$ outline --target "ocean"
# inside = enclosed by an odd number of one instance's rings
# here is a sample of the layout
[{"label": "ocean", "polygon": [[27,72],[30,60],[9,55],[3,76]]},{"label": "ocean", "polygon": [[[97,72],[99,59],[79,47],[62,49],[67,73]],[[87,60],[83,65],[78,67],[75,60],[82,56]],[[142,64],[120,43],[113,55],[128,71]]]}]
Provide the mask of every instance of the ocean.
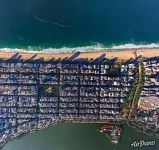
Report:
[{"label": "ocean", "polygon": [[48,0],[0,0],[0,48],[20,48],[41,50],[47,48],[79,47],[93,46],[110,48],[114,46],[120,46],[127,44],[129,44],[125,46],[130,47],[134,45],[141,45],[139,46],[147,45],[151,47],[153,43],[159,47],[159,8],[158,10],[159,0],[117,0]]},{"label": "ocean", "polygon": [[[13,48],[33,50],[53,50],[57,52],[60,51],[69,51],[70,48],[79,50],[83,49],[90,50],[100,50],[104,48],[120,49],[125,48],[152,47],[159,47],[159,0],[0,0],[0,48],[7,48],[3,50],[9,50]],[[155,140],[157,144],[153,147],[142,148],[145,150],[150,149],[158,150],[159,142],[155,139],[138,132],[128,127],[127,126],[123,134],[121,143],[117,146],[112,145],[105,136],[97,131],[97,125],[85,124],[66,124],[68,125],[62,124],[34,133],[25,136],[17,140],[11,141],[4,146],[3,150],[81,150],[129,150],[130,146],[133,141],[145,139],[146,140]]]}]

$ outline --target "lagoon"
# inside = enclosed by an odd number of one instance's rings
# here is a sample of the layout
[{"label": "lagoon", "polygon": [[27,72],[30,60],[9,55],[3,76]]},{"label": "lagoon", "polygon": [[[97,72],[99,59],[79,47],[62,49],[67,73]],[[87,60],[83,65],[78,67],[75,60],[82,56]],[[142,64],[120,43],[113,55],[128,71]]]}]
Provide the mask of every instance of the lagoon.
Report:
[{"label": "lagoon", "polygon": [[[71,123],[65,124],[61,123],[56,125],[42,130],[34,133],[31,133],[20,138],[9,142],[3,147],[3,150],[134,150],[132,149],[139,150],[158,150],[159,144],[159,140],[158,140],[153,137],[148,136],[142,133],[137,132],[136,130],[126,125],[124,127],[124,131],[122,135],[121,142],[117,145],[112,144],[107,138],[104,134],[100,133],[97,129],[99,126],[99,124],[77,124]],[[139,140],[150,141],[155,141],[155,145],[153,146],[144,147],[140,148],[131,148],[131,144],[135,141],[141,141]]]}]

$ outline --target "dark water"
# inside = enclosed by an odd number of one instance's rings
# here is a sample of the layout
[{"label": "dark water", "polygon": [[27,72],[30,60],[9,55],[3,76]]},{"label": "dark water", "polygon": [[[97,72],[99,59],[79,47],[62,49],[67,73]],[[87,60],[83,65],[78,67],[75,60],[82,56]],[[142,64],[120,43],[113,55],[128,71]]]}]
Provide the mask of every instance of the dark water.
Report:
[{"label": "dark water", "polygon": [[[98,42],[109,46],[113,44],[121,44],[130,42],[133,43],[153,43],[151,42],[159,43],[159,0],[0,0],[0,47],[26,47],[30,46],[39,47],[54,47],[73,46],[71,47],[79,46],[83,46],[96,44]],[[58,24],[62,26],[56,25]]]},{"label": "dark water", "polygon": [[[0,47],[25,47],[32,46],[36,48],[51,47],[56,47],[73,46],[71,47],[92,45],[98,42],[108,46],[115,44],[121,44],[130,42],[133,43],[159,43],[159,0],[0,0]],[[105,136],[96,131],[97,125],[75,124],[66,124],[68,125],[61,124],[41,131],[39,132],[27,135],[17,140],[8,143],[2,150],[114,150],[112,149],[121,150],[129,150],[132,142],[136,140],[140,140],[144,139],[149,140],[154,140],[153,139],[128,127],[126,127],[122,137],[122,142],[117,146],[112,145],[106,138]],[[152,150],[150,149],[158,150],[159,143],[156,139],[157,144],[153,147],[145,148],[147,150]]]},{"label": "dark water", "polygon": [[[9,142],[8,144],[4,146],[3,150],[135,150],[158,150],[159,146],[159,140],[156,139],[145,135],[136,131],[133,129],[127,126],[125,126],[124,131],[122,135],[121,143],[118,145],[113,145],[105,136],[105,135],[97,131],[98,126],[100,125],[92,124],[60,124],[46,129],[45,129],[36,133],[32,133],[21,138],[20,139]],[[154,146],[138,148],[131,148],[131,144],[135,141],[141,141],[139,140],[150,141],[155,141],[156,145]]]}]

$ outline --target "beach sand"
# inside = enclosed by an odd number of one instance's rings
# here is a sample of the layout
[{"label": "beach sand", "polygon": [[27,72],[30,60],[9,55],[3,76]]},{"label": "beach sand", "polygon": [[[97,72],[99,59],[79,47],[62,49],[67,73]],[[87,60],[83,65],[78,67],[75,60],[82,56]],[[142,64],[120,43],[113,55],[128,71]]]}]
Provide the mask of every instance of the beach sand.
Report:
[{"label": "beach sand", "polygon": [[[159,56],[159,48],[149,48],[145,49],[131,49],[125,50],[127,49],[121,50],[107,50],[91,52],[80,52],[78,56],[75,58],[86,58],[90,59],[92,58],[94,59],[99,57],[102,55],[109,59],[115,58],[116,57],[120,60],[127,60],[131,58],[135,58],[135,56],[139,56],[142,55],[142,57],[152,57]],[[63,59],[67,57],[69,58],[70,57],[74,54],[72,53],[51,53],[39,51],[39,52],[30,51],[28,52],[13,52],[13,50],[10,52],[6,52],[2,49],[0,49],[0,58],[2,58],[7,59],[12,57],[13,56],[19,56],[20,58],[25,60],[30,59],[40,59],[49,60],[53,58],[58,59],[60,58]]]}]

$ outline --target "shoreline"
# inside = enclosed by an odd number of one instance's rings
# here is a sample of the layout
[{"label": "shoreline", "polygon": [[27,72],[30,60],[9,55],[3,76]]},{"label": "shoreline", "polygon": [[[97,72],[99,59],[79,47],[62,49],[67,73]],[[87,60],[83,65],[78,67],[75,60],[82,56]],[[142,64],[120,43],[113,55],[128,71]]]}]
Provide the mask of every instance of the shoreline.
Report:
[{"label": "shoreline", "polygon": [[128,122],[125,122],[125,124],[134,129],[138,132],[141,133],[143,133],[148,136],[157,138],[158,140],[159,138],[159,136],[155,136],[154,132],[147,132],[147,130],[144,131],[134,125],[132,125]]},{"label": "shoreline", "polygon": [[105,49],[117,50],[124,49],[146,49],[159,48],[159,43],[157,42],[144,42],[146,41],[140,42],[133,42],[127,41],[129,42],[119,42],[115,43],[111,42],[112,43],[98,42],[94,42],[82,44],[63,44],[65,43],[58,45],[54,44],[44,45],[25,45],[15,45],[13,44],[9,46],[10,45],[4,44],[0,45],[0,49],[5,49],[7,50],[12,49],[16,49],[30,51],[30,50],[37,51],[52,51],[56,53],[58,53],[58,51],[64,52],[75,51],[81,51],[85,50],[90,51],[94,50],[95,51],[99,51]]},{"label": "shoreline", "polygon": [[34,60],[42,58],[46,61],[49,60],[53,59],[51,58],[57,59],[62,58],[60,59],[68,58],[72,55],[78,53],[77,59],[80,58],[85,58],[90,59],[100,57],[102,54],[105,58],[110,59],[117,58],[120,60],[127,60],[131,58],[135,58],[135,54],[136,52],[136,56],[140,56],[148,58],[151,57],[157,57],[155,56],[159,55],[159,48],[141,48],[137,49],[104,49],[100,51],[93,51],[93,48],[92,51],[83,51],[71,52],[71,51],[63,53],[65,52],[62,52],[56,53],[45,51],[31,51],[16,49],[0,49],[0,52],[1,58],[6,59],[10,58],[11,57],[16,54],[20,55],[22,60],[23,59],[26,60],[32,58],[34,55]]},{"label": "shoreline", "polygon": [[[134,53],[138,56],[142,55],[142,57],[146,57],[146,58],[159,56],[159,48],[154,48],[152,49],[138,49],[124,50],[126,49],[118,50],[107,50],[95,52],[80,52],[78,56],[75,58],[86,58],[90,59],[93,58],[97,58],[101,56],[102,55],[104,55],[105,58],[111,59],[116,57],[120,60],[127,60],[131,58],[135,58],[136,57]],[[0,58],[7,59],[12,57],[15,55],[17,56],[14,58],[18,57],[18,59],[23,59],[26,60],[30,59],[34,60],[43,58],[45,61],[50,60],[53,58],[58,59],[60,58],[63,59],[67,57],[69,57],[75,53],[55,53],[41,52],[37,53],[33,51],[27,52],[5,52],[0,49]],[[89,120],[88,122],[86,121],[74,121],[76,120],[69,121],[65,121],[65,120],[61,122],[68,123],[68,122],[75,123],[93,123]],[[45,127],[45,126],[38,129],[35,129],[29,132],[22,134],[25,135],[29,133],[34,132],[35,132],[44,128],[47,128],[48,126]],[[11,139],[9,139],[1,145],[2,147]],[[57,123],[60,123],[58,122],[54,122],[56,123],[51,123],[50,126],[52,126]],[[13,140],[21,136],[17,135],[17,137],[14,137]],[[100,123],[106,123],[104,122],[99,122]],[[94,123],[98,123],[98,122],[94,122]],[[20,58],[19,57],[20,55]],[[125,124],[125,121],[124,122]]]},{"label": "shoreline", "polygon": [[[107,121],[99,121],[89,120],[91,121],[85,120],[80,121],[74,120],[63,120],[59,121],[53,122],[52,123],[48,125],[44,125],[39,128],[33,129],[32,130],[22,134],[17,135],[11,138],[9,138],[4,141],[0,144],[0,150],[3,150],[3,148],[7,143],[21,138],[22,137],[26,136],[26,135],[40,131],[41,131],[50,127],[52,127],[56,125],[61,123],[68,124],[68,123],[75,124],[112,124],[111,122]],[[115,124],[120,124],[120,123],[122,124],[120,121],[116,123],[112,123]]]},{"label": "shoreline", "polygon": [[[52,127],[61,123],[68,124],[68,123],[75,124],[96,124],[100,125],[105,124],[111,124],[115,125],[115,124],[124,126],[123,127],[123,131],[125,126],[126,125],[131,128],[137,131],[138,132],[143,133],[148,136],[154,137],[154,136],[152,134],[148,134],[148,133],[142,131],[134,126],[132,126],[127,122],[126,121],[122,122],[119,121],[114,123],[115,122],[103,121],[91,121],[93,120],[89,121],[85,120],[80,121],[70,120],[62,120],[60,121],[54,122],[48,125],[43,125],[42,127],[34,129],[28,132],[21,134],[23,135],[18,135],[9,139],[5,139],[7,140],[5,141],[1,144],[0,145],[0,150],[3,150],[3,147],[9,142],[11,142],[27,135],[30,134],[40,131],[41,131],[50,127]],[[155,138],[159,138],[157,137],[155,137]],[[114,144],[113,141],[112,144]]]}]

